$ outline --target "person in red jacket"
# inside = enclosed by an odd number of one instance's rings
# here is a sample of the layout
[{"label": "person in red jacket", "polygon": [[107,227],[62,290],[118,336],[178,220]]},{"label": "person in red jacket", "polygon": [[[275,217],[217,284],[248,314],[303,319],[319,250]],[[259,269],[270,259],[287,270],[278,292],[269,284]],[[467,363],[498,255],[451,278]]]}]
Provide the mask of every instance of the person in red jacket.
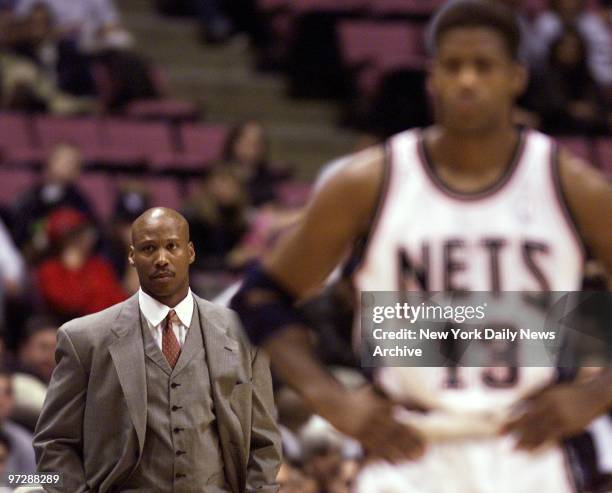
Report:
[{"label": "person in red jacket", "polygon": [[110,264],[103,258],[95,253],[96,231],[83,213],[71,208],[60,208],[49,216],[47,224],[48,235],[57,253],[41,264],[37,272],[37,278],[41,295],[49,310],[62,317],[74,317],[94,313],[126,299],[126,295]]}]

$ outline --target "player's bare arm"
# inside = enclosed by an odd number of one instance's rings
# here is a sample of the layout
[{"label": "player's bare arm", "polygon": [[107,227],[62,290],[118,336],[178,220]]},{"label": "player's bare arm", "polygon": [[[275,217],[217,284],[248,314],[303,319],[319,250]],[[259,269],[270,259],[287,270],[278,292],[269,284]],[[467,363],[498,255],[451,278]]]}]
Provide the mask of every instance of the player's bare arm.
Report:
[{"label": "player's bare arm", "polygon": [[[376,209],[384,174],[384,152],[382,148],[372,148],[356,155],[346,163],[328,174],[316,192],[299,224],[284,237],[263,262],[264,271],[293,299],[300,300],[316,290],[345,256],[356,239],[367,231]],[[369,388],[358,392],[348,392],[326,371],[315,356],[308,330],[297,321],[264,338],[261,343],[270,355],[273,366],[280,377],[300,393],[310,407],[341,431],[358,439],[373,453],[394,461],[417,456],[422,450],[421,441],[414,431],[389,419],[392,411],[391,403],[375,394]],[[257,291],[251,291],[249,299],[256,301]]]},{"label": "player's bare arm", "polygon": [[[518,447],[533,450],[548,442],[560,441],[581,431],[596,417],[605,413],[612,407],[612,369],[607,368],[570,383],[554,386],[528,399],[527,410],[507,426],[506,431],[517,433]],[[603,177],[597,170],[566,152],[562,151],[559,158],[559,169],[562,187],[570,210],[577,223],[578,230],[586,245],[594,256],[606,268],[609,278],[612,271],[612,243],[609,238],[612,227],[612,184]]]}]

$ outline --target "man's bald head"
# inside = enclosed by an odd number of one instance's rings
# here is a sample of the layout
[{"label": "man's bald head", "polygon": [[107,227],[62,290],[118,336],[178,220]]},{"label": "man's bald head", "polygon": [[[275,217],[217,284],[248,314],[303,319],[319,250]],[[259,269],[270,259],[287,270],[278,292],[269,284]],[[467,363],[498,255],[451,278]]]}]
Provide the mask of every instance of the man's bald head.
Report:
[{"label": "man's bald head", "polygon": [[185,239],[188,243],[190,238],[189,229],[189,225],[185,217],[175,210],[163,207],[156,207],[148,209],[144,212],[133,222],[131,231],[132,243],[133,245],[135,241],[135,235],[139,234],[144,230],[157,227],[163,223],[175,225],[180,230],[186,234]]},{"label": "man's bald head", "polygon": [[173,307],[187,295],[189,288],[189,265],[196,259],[193,245],[189,240],[189,224],[181,214],[171,209],[158,207],[146,211],[133,222],[131,231],[132,239],[129,257],[130,262],[137,270],[142,290],[167,306]]}]

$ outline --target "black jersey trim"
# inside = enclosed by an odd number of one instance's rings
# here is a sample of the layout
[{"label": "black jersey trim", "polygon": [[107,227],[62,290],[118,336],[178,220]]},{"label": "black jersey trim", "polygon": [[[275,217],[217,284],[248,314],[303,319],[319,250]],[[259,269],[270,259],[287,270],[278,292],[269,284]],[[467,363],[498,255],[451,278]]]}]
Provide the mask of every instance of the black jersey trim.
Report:
[{"label": "black jersey trim", "polygon": [[388,194],[391,182],[392,172],[392,152],[390,140],[384,144],[383,172],[383,176],[378,194],[376,206],[369,222],[369,226],[364,235],[357,239],[353,248],[353,252],[350,257],[343,270],[343,274],[349,276],[355,275],[363,266],[371,243],[377,231]]},{"label": "black jersey trim", "polygon": [[590,257],[590,250],[579,231],[577,221],[568,204],[567,197],[562,185],[560,174],[560,167],[559,162],[560,148],[557,141],[552,141],[551,144],[550,158],[549,163],[552,182],[556,198],[563,216],[577,243],[582,253],[584,261]]},{"label": "black jersey trim", "polygon": [[420,130],[417,144],[418,154],[423,167],[427,175],[436,188],[453,199],[466,201],[479,200],[487,198],[500,191],[510,180],[518,166],[521,160],[527,139],[525,135],[527,131],[519,128],[517,142],[501,177],[490,185],[480,190],[472,192],[467,192],[454,189],[443,182],[435,171],[432,159],[426,144],[423,130]]}]

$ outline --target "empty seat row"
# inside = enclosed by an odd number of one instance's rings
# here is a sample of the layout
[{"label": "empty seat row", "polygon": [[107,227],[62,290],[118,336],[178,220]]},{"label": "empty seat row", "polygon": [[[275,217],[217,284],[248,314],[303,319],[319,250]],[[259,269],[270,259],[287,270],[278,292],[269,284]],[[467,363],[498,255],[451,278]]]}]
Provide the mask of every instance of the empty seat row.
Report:
[{"label": "empty seat row", "polygon": [[42,162],[54,146],[62,142],[68,142],[80,147],[87,163],[102,164],[113,167],[127,167],[138,164],[147,164],[155,170],[201,170],[220,157],[228,129],[223,125],[211,124],[207,125],[186,123],[176,129],[167,123],[159,122],[144,122],[115,118],[63,118],[48,116],[29,117],[21,114],[0,113],[0,155],[3,163],[17,166]]}]

